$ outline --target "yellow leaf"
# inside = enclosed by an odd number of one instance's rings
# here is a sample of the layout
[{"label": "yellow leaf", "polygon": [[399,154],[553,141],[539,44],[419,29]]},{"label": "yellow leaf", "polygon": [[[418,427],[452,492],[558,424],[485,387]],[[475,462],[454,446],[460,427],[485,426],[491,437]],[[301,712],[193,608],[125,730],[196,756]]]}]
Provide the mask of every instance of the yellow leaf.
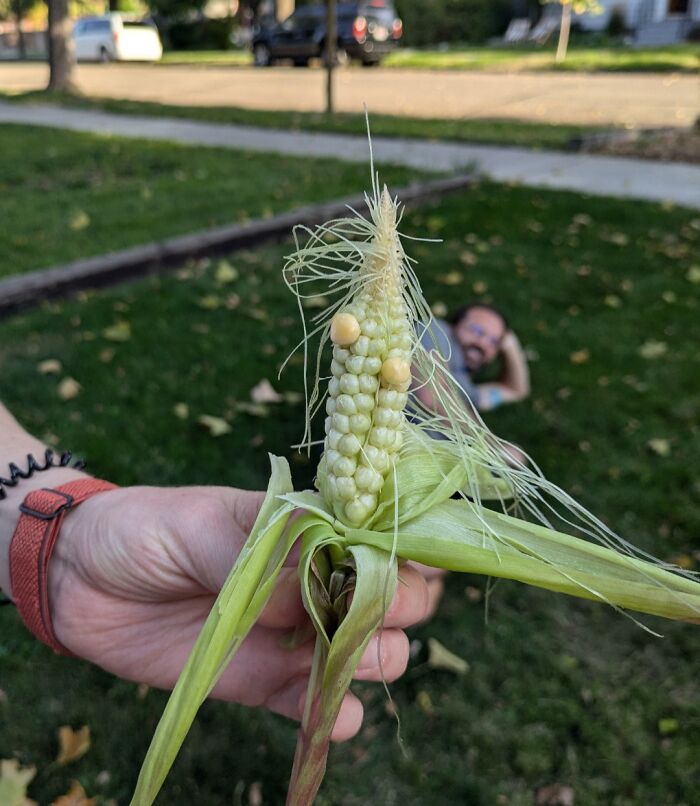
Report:
[{"label": "yellow leaf", "polygon": [[302,304],[304,308],[326,308],[329,306],[330,302],[328,298],[324,296],[314,296],[302,300]]},{"label": "yellow leaf", "polygon": [[262,379],[251,391],[250,395],[251,399],[254,403],[277,403],[282,402],[284,398],[275,390],[267,379]]},{"label": "yellow leaf", "polygon": [[464,278],[463,274],[457,271],[452,271],[445,274],[438,275],[436,278],[437,281],[445,285],[451,286],[455,286],[461,284]]},{"label": "yellow leaf", "polygon": [[647,442],[647,446],[656,454],[663,457],[668,456],[671,452],[670,440],[663,438],[652,438]]},{"label": "yellow leaf", "polygon": [[71,784],[69,791],[64,795],[60,796],[52,802],[52,806],[93,806],[97,803],[97,798],[88,798],[83,788],[79,782],[74,780]]},{"label": "yellow leaf", "polygon": [[35,803],[26,798],[27,787],[36,774],[36,767],[21,768],[17,759],[2,759],[0,763],[0,803],[4,806],[28,806]]},{"label": "yellow leaf", "polygon": [[197,422],[199,423],[208,429],[211,436],[218,437],[228,433],[232,430],[230,424],[225,419],[209,415],[204,414],[197,417]]},{"label": "yellow leaf", "polygon": [[429,694],[427,691],[421,690],[416,694],[416,702],[423,713],[431,717],[434,713],[433,704]]},{"label": "yellow leaf", "polygon": [[468,662],[450,651],[434,638],[428,638],[428,645],[429,655],[427,663],[432,668],[446,670],[458,674],[465,674],[469,668]]},{"label": "yellow leaf", "polygon": [[475,294],[484,294],[488,289],[488,285],[484,282],[479,280],[473,283],[472,289]]},{"label": "yellow leaf", "polygon": [[461,262],[465,265],[470,266],[474,265],[478,262],[478,258],[476,254],[469,250],[464,250],[460,253],[459,257]]},{"label": "yellow leaf", "polygon": [[588,349],[584,348],[577,351],[572,352],[569,356],[571,363],[576,364],[583,364],[588,362],[590,358],[590,353]]},{"label": "yellow leaf", "polygon": [[645,342],[639,349],[639,355],[649,361],[662,356],[667,352],[667,344],[664,342],[651,339]]},{"label": "yellow leaf", "polygon": [[700,282],[700,265],[692,265],[688,270],[686,274],[686,279],[692,283],[696,284]]},{"label": "yellow leaf", "polygon": [[74,731],[70,726],[62,726],[58,729],[59,751],[56,761],[57,764],[67,764],[82,757],[89,750],[91,743],[90,734],[90,730],[88,726],[81,727],[78,731]]},{"label": "yellow leaf", "polygon": [[131,328],[128,322],[122,320],[106,328],[102,332],[102,336],[109,341],[118,342],[125,342],[131,339]]},{"label": "yellow leaf", "polygon": [[622,303],[621,299],[616,295],[610,294],[605,296],[604,301],[605,305],[611,308],[617,308],[621,307]]},{"label": "yellow leaf", "polygon": [[446,316],[448,312],[447,306],[443,301],[438,301],[433,304],[431,308],[432,312],[435,317],[442,318]]},{"label": "yellow leaf", "polygon": [[215,279],[217,283],[222,284],[230,283],[238,279],[239,275],[238,271],[226,260],[222,260],[218,264],[215,274]]},{"label": "yellow leaf", "polygon": [[189,414],[189,408],[187,404],[182,402],[179,402],[174,405],[173,410],[173,414],[179,419],[183,420],[188,418]]},{"label": "yellow leaf", "polygon": [[666,291],[662,292],[661,296],[664,301],[669,304],[674,304],[677,300],[677,295],[671,289]]},{"label": "yellow leaf", "polygon": [[38,372],[42,374],[56,374],[60,373],[62,369],[62,365],[60,361],[56,359],[47,359],[38,363],[37,368]]},{"label": "yellow leaf", "polygon": [[74,231],[80,231],[88,227],[91,221],[90,217],[84,210],[74,210],[71,214],[68,220],[68,227]]},{"label": "yellow leaf", "polygon": [[214,310],[219,308],[222,303],[222,299],[217,295],[210,294],[203,297],[197,300],[197,305],[201,308],[208,310]]},{"label": "yellow leaf", "polygon": [[58,384],[57,391],[58,397],[62,400],[67,401],[75,398],[80,392],[82,388],[80,384],[72,377],[66,377]]}]

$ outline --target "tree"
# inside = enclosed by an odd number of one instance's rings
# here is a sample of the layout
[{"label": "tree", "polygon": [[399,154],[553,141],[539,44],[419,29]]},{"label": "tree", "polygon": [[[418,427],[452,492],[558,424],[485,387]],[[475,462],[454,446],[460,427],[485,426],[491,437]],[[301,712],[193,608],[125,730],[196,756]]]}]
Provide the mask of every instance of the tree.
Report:
[{"label": "tree", "polygon": [[561,6],[561,19],[558,44],[555,60],[558,64],[565,60],[567,52],[570,33],[572,11],[578,14],[589,13],[597,14],[602,12],[603,8],[597,0],[542,0],[543,4],[556,3]]},{"label": "tree", "polygon": [[335,65],[337,53],[337,15],[336,0],[326,0],[326,20],[325,57],[327,74],[326,79],[326,113],[331,115],[334,111],[333,86],[333,73]]},{"label": "tree", "polygon": [[47,89],[51,91],[64,92],[72,92],[76,90],[73,80],[73,70],[75,62],[75,55],[73,42],[71,34],[72,25],[69,14],[69,0],[47,0],[48,8],[48,41],[50,76]]}]

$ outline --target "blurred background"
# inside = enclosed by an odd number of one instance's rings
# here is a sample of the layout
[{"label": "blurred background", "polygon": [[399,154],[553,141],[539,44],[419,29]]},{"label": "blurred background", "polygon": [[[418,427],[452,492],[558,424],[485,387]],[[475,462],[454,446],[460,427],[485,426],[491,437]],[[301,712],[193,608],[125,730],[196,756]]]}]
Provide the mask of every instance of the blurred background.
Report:
[{"label": "blurred background", "polygon": [[[277,370],[300,337],[298,312],[281,279],[289,222],[274,230],[278,215],[363,192],[370,183],[363,103],[368,105],[379,174],[392,190],[460,175],[462,189],[420,195],[402,221],[403,233],[441,242],[406,242],[428,300],[438,317],[471,300],[497,305],[521,340],[533,383],[529,398],[486,415],[489,427],[529,452],[545,473],[635,545],[690,570],[700,570],[700,333],[699,0],[613,0],[539,3],[534,0],[382,0],[324,4],[186,0],[91,2],[0,0],[0,397],[27,428],[53,446],[69,447],[87,458],[90,472],[123,485],[220,483],[262,489],[268,478],[267,451],[289,457],[298,489],[313,484],[314,462],[290,448],[303,433],[302,361],[294,357],[280,378]],[[437,617],[410,632],[412,663],[387,700],[381,686],[357,686],[367,714],[361,735],[334,751],[318,804],[640,805],[697,803],[700,774],[700,629],[643,618],[659,639],[612,609],[513,584],[451,574]],[[77,660],[56,657],[28,635],[11,607],[0,608],[0,758],[35,771],[15,790],[39,803],[127,804],[166,694],[118,680]],[[161,795],[162,804],[275,804],[283,802],[295,741],[295,726],[269,714],[228,704],[206,703]],[[83,733],[59,759],[58,729],[66,725]],[[435,639],[465,662],[442,664],[429,648]],[[223,226],[231,236],[213,248],[202,234]],[[194,232],[199,237],[175,248],[168,240]],[[238,234],[248,226],[258,233],[242,246]],[[404,752],[397,743],[395,713],[401,717]]]}]

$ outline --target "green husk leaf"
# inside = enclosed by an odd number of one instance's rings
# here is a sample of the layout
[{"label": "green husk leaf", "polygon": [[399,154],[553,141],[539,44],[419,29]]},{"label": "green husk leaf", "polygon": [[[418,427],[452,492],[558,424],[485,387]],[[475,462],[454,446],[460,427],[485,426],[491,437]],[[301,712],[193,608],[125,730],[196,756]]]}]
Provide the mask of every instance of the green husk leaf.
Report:
[{"label": "green husk leaf", "polygon": [[389,552],[395,539],[399,557],[450,570],[513,579],[550,590],[607,603],[617,607],[678,620],[700,621],[700,583],[688,576],[673,572],[656,564],[588,542],[554,530],[457,500],[448,500],[412,520],[401,524],[397,534],[360,529],[347,531],[346,538],[352,544],[372,545]]},{"label": "green husk leaf", "polygon": [[510,497],[511,491],[507,482],[494,476],[484,467],[466,462],[458,447],[446,441],[432,440],[421,434],[419,429],[409,426],[411,430],[411,448],[403,453],[395,465],[395,472],[388,475],[379,497],[378,507],[368,526],[375,531],[387,531],[394,528],[395,514],[395,499],[398,491],[399,524],[403,524],[429,511],[435,506],[451,498],[454,493],[465,490],[468,484],[479,496],[481,500],[497,499],[502,500]]},{"label": "green husk leaf", "polygon": [[287,806],[312,803],[324,775],[331,734],[343,700],[361,657],[370,639],[381,623],[395,593],[397,581],[397,567],[390,553],[365,545],[353,545],[349,550],[354,562],[356,576],[353,597],[348,611],[328,645],[319,635],[317,643],[304,717],[288,794]]},{"label": "green husk leaf", "polygon": [[303,525],[298,518],[293,530],[285,530],[293,507],[289,502],[281,503],[277,497],[292,490],[290,471],[286,459],[270,456],[272,471],[267,493],[250,534],[217,599],[204,625],[166,706],[143,764],[132,800],[132,806],[149,806],[155,799],[197,712],[265,606],[284,561]]}]

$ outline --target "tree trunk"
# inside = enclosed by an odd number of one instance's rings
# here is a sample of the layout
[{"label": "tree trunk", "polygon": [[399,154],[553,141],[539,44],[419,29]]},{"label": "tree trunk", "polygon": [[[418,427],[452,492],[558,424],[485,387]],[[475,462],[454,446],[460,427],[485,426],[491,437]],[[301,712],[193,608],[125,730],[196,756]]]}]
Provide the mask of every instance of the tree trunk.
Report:
[{"label": "tree trunk", "polygon": [[570,32],[572,7],[570,0],[565,0],[562,4],[562,13],[557,51],[555,59],[556,63],[560,63],[564,61],[566,57]]},{"label": "tree trunk", "polygon": [[109,11],[112,12],[118,12],[119,10],[119,0],[109,0]]},{"label": "tree trunk", "polygon": [[336,0],[326,0],[327,4],[326,15],[326,31],[325,52],[326,68],[327,72],[326,81],[326,113],[331,115],[334,111],[333,84],[333,75],[336,59],[337,27]]},{"label": "tree trunk", "polygon": [[72,24],[69,15],[68,0],[48,0],[48,24],[49,52],[50,79],[47,89],[51,91],[64,91],[71,92],[76,90],[73,80],[73,69],[75,61],[74,47],[71,35]]},{"label": "tree trunk", "polygon": [[22,29],[22,24],[23,12],[21,2],[18,1],[15,5],[15,18],[18,47],[18,55],[21,60],[26,59],[26,45]]}]

